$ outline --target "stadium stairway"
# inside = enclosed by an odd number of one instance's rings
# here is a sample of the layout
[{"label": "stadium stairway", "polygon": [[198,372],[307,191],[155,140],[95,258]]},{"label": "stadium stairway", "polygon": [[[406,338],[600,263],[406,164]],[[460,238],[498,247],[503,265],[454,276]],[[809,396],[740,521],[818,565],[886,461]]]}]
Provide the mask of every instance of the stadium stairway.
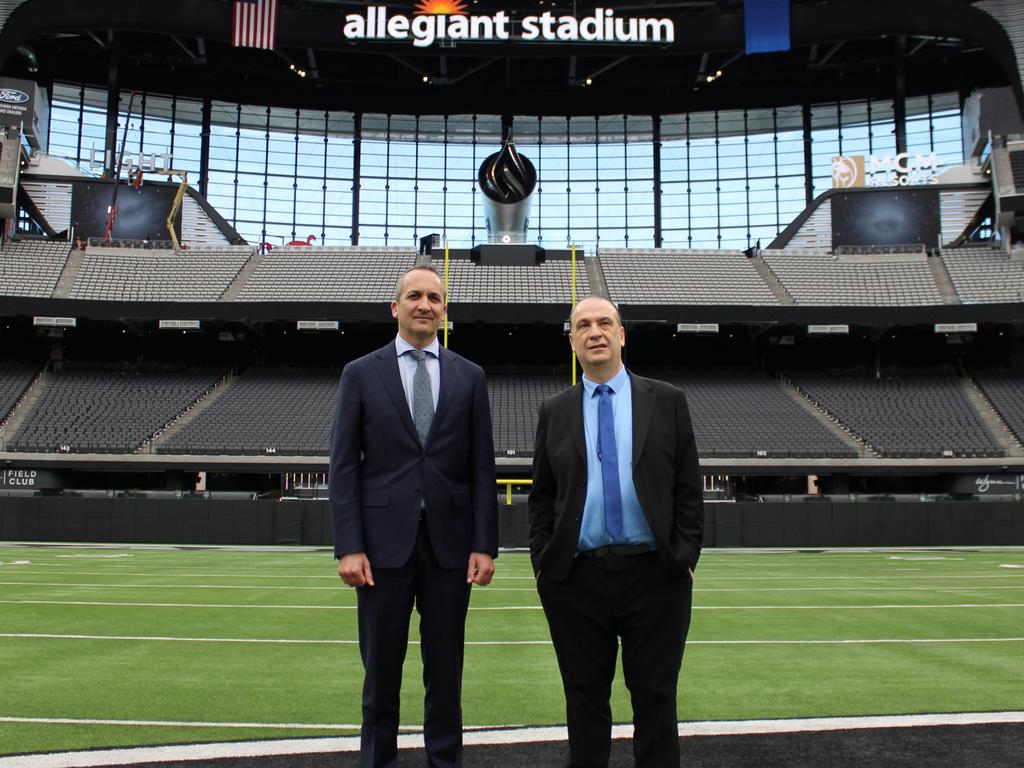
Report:
[{"label": "stadium stairway", "polygon": [[65,298],[69,297],[75,281],[84,261],[83,252],[76,248],[72,248],[69,255],[62,272],[52,293],[52,298]]},{"label": "stadium stairway", "polygon": [[262,257],[257,255],[258,251],[254,248],[248,260],[243,266],[224,292],[219,299],[222,301],[233,301],[245,286],[260,264]]},{"label": "stadium stairway", "polygon": [[972,378],[966,377],[960,379],[960,385],[968,401],[978,414],[985,427],[993,436],[1001,448],[1005,451],[1007,456],[1016,457],[1024,456],[1024,448],[981,388]]},{"label": "stadium stairway", "polygon": [[752,264],[766,285],[771,291],[781,305],[796,305],[795,301],[775,274],[773,273],[768,265],[760,255],[755,255],[751,260]]},{"label": "stadium stairway", "polygon": [[857,452],[861,458],[881,456],[869,446],[843,427],[833,418],[815,405],[787,378],[781,377],[780,381],[783,390],[807,412],[845,444]]},{"label": "stadium stairway", "polygon": [[152,453],[201,414],[234,385],[237,377],[231,372],[215,385],[212,390],[195,405],[178,416],[178,418],[151,437],[147,444],[143,446],[143,451]]},{"label": "stadium stairway", "polygon": [[930,269],[936,286],[944,304],[960,304],[961,302],[946,268],[944,260],[939,255],[931,255],[927,260]]},{"label": "stadium stairway", "polygon": [[32,412],[42,393],[46,389],[51,375],[42,369],[32,381],[12,410],[9,418],[5,424],[3,430],[0,434],[0,449],[7,451],[7,444],[17,433],[24,421]]}]

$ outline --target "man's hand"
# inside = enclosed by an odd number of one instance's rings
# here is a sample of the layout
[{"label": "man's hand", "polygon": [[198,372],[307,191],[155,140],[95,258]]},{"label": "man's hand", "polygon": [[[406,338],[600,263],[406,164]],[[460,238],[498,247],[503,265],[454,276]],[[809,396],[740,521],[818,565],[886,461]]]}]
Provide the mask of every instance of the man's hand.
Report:
[{"label": "man's hand", "polygon": [[468,564],[467,577],[467,583],[474,583],[482,586],[486,586],[491,582],[494,571],[494,565],[492,557],[488,554],[484,553],[471,553]]},{"label": "man's hand", "polygon": [[345,584],[355,587],[364,586],[375,586],[369,561],[364,552],[346,554],[339,560],[338,571],[340,577]]}]

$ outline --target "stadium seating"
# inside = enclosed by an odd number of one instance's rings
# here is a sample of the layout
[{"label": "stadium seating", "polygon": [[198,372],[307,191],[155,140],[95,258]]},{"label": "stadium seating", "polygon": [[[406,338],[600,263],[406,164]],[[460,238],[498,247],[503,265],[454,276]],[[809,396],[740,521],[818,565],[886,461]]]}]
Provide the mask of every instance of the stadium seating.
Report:
[{"label": "stadium seating", "polygon": [[708,304],[775,305],[778,301],[748,258],[740,251],[713,250],[645,249],[602,249],[598,256],[611,299],[620,304]]},{"label": "stadium seating", "polygon": [[224,391],[163,444],[156,447],[156,452],[177,454],[326,455],[329,450],[329,439],[340,368],[253,367],[229,382]]},{"label": "stadium seating", "polygon": [[761,457],[770,458],[793,457],[858,457],[859,451],[838,437],[797,402],[781,383],[759,371],[748,369],[707,369],[652,368],[641,371],[653,377],[670,382],[682,388],[687,397],[699,452],[702,457]]},{"label": "stadium seating", "polygon": [[830,375],[826,373],[798,371],[790,373],[789,377],[809,399],[831,414],[883,456],[896,458],[947,457],[1000,457],[1005,453],[983,424],[964,393],[960,380],[950,374],[873,377],[862,375]]},{"label": "stadium seating", "polygon": [[761,253],[765,262],[797,303],[803,305],[897,306],[942,304],[942,298],[925,256],[915,257],[893,256],[889,261],[885,255],[853,257],[841,257],[817,251],[765,251]]},{"label": "stadium seating", "polygon": [[387,302],[392,298],[397,282],[404,271],[415,263],[416,253],[412,248],[359,246],[343,248],[325,247],[287,247],[277,248],[258,258],[256,269],[236,297],[235,301],[316,301]]},{"label": "stadium seating", "polygon": [[[567,260],[548,260],[535,265],[482,265],[466,259],[450,259],[449,264],[449,300],[453,303],[569,303],[571,295],[571,262]],[[591,289],[583,259],[577,259],[576,272],[576,293],[581,297],[589,295]],[[435,258],[434,267],[443,272],[443,261]]]},{"label": "stadium seating", "polygon": [[13,408],[24,393],[39,370],[39,366],[25,361],[9,360],[0,360],[0,424],[4,423]]},{"label": "stadium seating", "polygon": [[[55,452],[134,452],[156,434],[151,450],[162,454],[327,456],[339,367],[252,367],[235,378],[227,378],[215,395],[177,424],[176,419],[212,389],[224,371],[215,369],[136,373],[120,371],[73,370],[46,375],[40,395],[16,433],[5,438],[9,450]],[[860,370],[849,376],[797,371],[787,376],[795,388],[760,371],[748,368],[641,367],[637,372],[679,385],[688,397],[699,454],[706,458],[855,458],[874,451],[884,457],[995,457],[1005,453],[965,396],[962,381],[947,373],[872,378]],[[566,375],[500,372],[487,376],[497,456],[532,456],[539,403],[569,386]],[[1024,376],[1019,368],[980,372],[978,382],[1019,438],[1024,436]],[[9,379],[14,380],[8,400],[15,401],[37,369],[31,364],[0,365],[0,398]]]},{"label": "stadium seating", "polygon": [[[779,382],[758,371],[745,369],[695,370],[675,368],[645,368],[638,372],[679,385],[687,395],[699,453],[704,457],[857,457],[859,452],[839,438],[801,407]],[[564,376],[540,375],[490,375],[489,385],[496,454],[527,456],[533,453],[538,408],[543,400],[570,386]]]},{"label": "stadium seating", "polygon": [[[247,245],[215,249],[174,252],[169,250],[93,247],[81,253],[81,263],[68,294],[70,298],[118,301],[314,301],[387,302],[399,277],[417,259],[414,249],[391,247],[282,247],[257,257]],[[596,258],[612,299],[622,305],[776,305],[780,302],[750,259],[738,250],[605,249]],[[906,306],[943,304],[942,295],[924,255],[893,254],[835,255],[824,251],[788,248],[783,251],[762,251],[763,261],[798,305]],[[450,300],[455,303],[564,303],[571,294],[571,262],[553,259],[531,266],[492,266],[456,258],[449,263]],[[942,259],[958,297],[964,303],[1024,301],[1024,258],[1020,252],[1007,253],[995,248],[973,246],[946,250]],[[69,243],[34,239],[11,241],[0,255],[0,296],[51,296],[68,260]],[[577,262],[576,291],[580,297],[593,292],[584,260]]]},{"label": "stadium seating", "polygon": [[532,456],[534,449],[538,409],[543,400],[565,389],[570,383],[565,376],[525,374],[521,375],[488,375],[488,389],[493,423],[495,450],[497,455]]},{"label": "stadium seating", "polygon": [[66,265],[71,248],[71,243],[60,240],[19,239],[8,241],[0,253],[0,295],[17,296],[47,297],[51,296]]},{"label": "stadium seating", "polygon": [[69,298],[114,301],[214,301],[220,298],[252,255],[252,248],[246,246],[207,250],[194,250],[175,252],[171,250],[92,247],[82,253],[80,266],[69,294]]},{"label": "stadium seating", "polygon": [[1017,252],[1008,255],[999,249],[974,246],[948,250],[944,253],[943,258],[949,276],[962,303],[1019,302],[1024,301],[1024,254]]},{"label": "stadium seating", "polygon": [[1024,443],[1024,367],[1003,367],[975,371],[971,374],[993,406],[1016,437],[1019,442]]},{"label": "stadium seating", "polygon": [[66,370],[49,374],[40,394],[18,430],[7,439],[8,450],[26,451],[86,453],[130,453],[138,450],[147,439],[196,401],[224,375],[223,369],[192,368],[172,371]]}]

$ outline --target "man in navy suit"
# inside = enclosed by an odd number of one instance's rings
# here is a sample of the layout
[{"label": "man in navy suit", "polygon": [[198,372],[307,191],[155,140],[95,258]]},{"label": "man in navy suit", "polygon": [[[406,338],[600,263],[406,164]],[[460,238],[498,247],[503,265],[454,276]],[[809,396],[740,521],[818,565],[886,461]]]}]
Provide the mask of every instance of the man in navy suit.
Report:
[{"label": "man in navy suit", "polygon": [[341,375],[332,438],[329,482],[335,553],[341,580],[357,589],[360,650],[365,672],[362,702],[361,767],[368,768],[396,767],[401,677],[413,605],[420,615],[421,650],[425,690],[424,737],[429,767],[458,768],[462,760],[461,686],[465,621],[472,584],[487,585],[492,578],[497,550],[497,513],[493,440],[485,375],[480,367],[438,345],[437,331],[447,314],[442,280],[431,267],[412,267],[400,280],[390,308],[399,325],[395,341],[348,364]]},{"label": "man in navy suit", "polygon": [[630,692],[634,721],[635,768],[663,768],[680,765],[676,703],[677,683],[690,619],[693,572],[701,551],[703,523],[702,484],[694,436],[684,393],[672,385],[632,374],[621,364],[626,335],[617,308],[606,298],[588,297],[574,306],[570,319],[570,343],[585,372],[581,383],[544,401],[540,409],[533,465],[533,483],[529,499],[531,556],[565,691],[571,768],[608,768],[612,725],[610,698],[620,637],[625,683]]}]

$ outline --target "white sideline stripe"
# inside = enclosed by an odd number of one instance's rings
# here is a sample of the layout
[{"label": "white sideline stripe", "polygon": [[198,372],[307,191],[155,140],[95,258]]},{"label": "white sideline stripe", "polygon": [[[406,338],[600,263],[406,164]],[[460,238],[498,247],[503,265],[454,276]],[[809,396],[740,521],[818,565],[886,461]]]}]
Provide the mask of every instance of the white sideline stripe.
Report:
[{"label": "white sideline stripe", "polygon": [[[360,724],[317,723],[228,722],[182,721],[111,719],[61,718],[26,717],[0,716],[0,723],[37,724],[82,725],[125,726],[142,727],[175,727],[236,729],[240,728],[259,729],[337,730],[360,731]],[[401,731],[420,731],[418,726],[398,726]]]},{"label": "white sideline stripe", "polygon": [[[358,640],[333,639],[194,637],[150,636],[122,636],[45,633],[0,633],[0,638],[31,639],[96,640],[131,642],[139,641],[160,642],[252,644],[309,645],[358,645]],[[1024,637],[1006,637],[1002,638],[876,638],[854,639],[802,639],[688,640],[686,645],[842,645],[865,644],[944,644],[967,643],[1005,643],[1024,642]],[[551,644],[549,640],[468,641],[464,645],[471,646],[546,646]],[[410,639],[409,644],[418,645],[419,641]]]},{"label": "white sideline stripe", "polygon": [[[258,579],[271,579],[310,580],[331,581],[339,586],[341,582],[337,573],[311,575],[293,574],[271,574],[263,572],[252,575],[226,571],[212,572],[200,572],[191,571],[173,574],[175,578],[197,578]],[[62,570],[55,573],[52,568],[44,570],[30,570],[19,568],[18,575],[85,576],[158,577],[167,577],[167,571],[151,572],[132,572],[122,569],[115,571],[76,571]],[[493,578],[504,580],[521,580],[536,581],[535,576],[499,574]],[[0,562],[0,566],[9,565],[22,565],[26,564],[43,565],[29,561]],[[66,564],[52,564],[54,568]],[[789,578],[791,577],[765,577],[769,578]]]},{"label": "white sideline stripe", "polygon": [[[1022,575],[999,573],[979,573],[971,574],[947,573],[939,574],[935,572],[924,575],[901,575],[907,571],[919,571],[924,569],[888,569],[876,575],[866,576],[834,576],[799,573],[788,575],[748,576],[730,576],[720,572],[700,572],[699,575],[718,581],[732,582],[753,581],[759,582],[808,580],[822,582],[843,582],[886,581],[893,579],[892,572],[900,573],[899,580],[929,580],[947,576],[958,580],[973,579],[1021,579]],[[308,580],[330,581],[340,585],[340,580],[336,573],[307,575],[297,574],[246,574],[222,571],[216,572],[190,572],[172,574],[177,578],[273,579]],[[17,575],[89,576],[166,577],[167,571],[147,572],[130,572],[120,569],[116,571],[74,571],[62,570],[56,573],[52,569],[40,570],[29,570],[19,567]],[[536,578],[531,575],[516,575],[497,573],[495,580],[536,582]],[[1000,568],[1020,568],[1024,566],[1000,565]],[[9,565],[29,563],[8,562]]]},{"label": "white sideline stripe", "polygon": [[[117,749],[0,757],[0,768],[95,768],[105,766],[177,761],[355,752],[359,749],[359,737],[342,737],[199,744],[175,746]],[[995,712],[768,720],[679,722],[678,735],[685,737],[749,735],[867,729],[956,726],[1024,723],[1024,712]],[[566,727],[517,727],[474,730],[465,729],[464,745],[505,745],[544,742],[566,742]],[[399,735],[398,744],[401,749],[423,748],[422,733]],[[633,729],[631,724],[613,725],[612,736],[618,739],[631,738]]]},{"label": "white sideline stripe", "polygon": [[[355,610],[357,606],[351,605],[336,606],[330,605],[286,604],[215,604],[193,603],[96,601],[75,601],[13,599],[0,600],[0,604],[111,607],[209,608],[222,609],[307,610]],[[965,603],[961,604],[876,604],[818,605],[725,605],[693,606],[692,610],[844,610],[939,609],[1012,608],[1024,608],[1024,603]],[[523,605],[519,606],[470,606],[468,611],[542,611],[541,605]]]},{"label": "white sideline stripe", "polygon": [[[70,582],[44,582],[0,581],[0,585],[11,586],[35,586],[112,589],[176,589],[180,590],[197,589],[252,590],[266,591],[270,590],[307,591],[328,591],[335,592],[346,589],[340,584],[333,586],[218,585],[214,584],[184,585],[158,584],[109,584]],[[961,592],[966,589],[977,590],[1024,590],[1024,579],[1020,584],[1008,585],[986,585],[969,587],[953,585],[946,579],[941,586],[869,586],[847,587],[737,587],[733,588],[695,587],[693,592],[776,592],[857,591],[861,593],[868,591],[920,591]],[[536,592],[535,587],[512,587],[508,588],[488,586],[479,588],[491,592]],[[1015,575],[1008,578],[1020,578]]]}]

